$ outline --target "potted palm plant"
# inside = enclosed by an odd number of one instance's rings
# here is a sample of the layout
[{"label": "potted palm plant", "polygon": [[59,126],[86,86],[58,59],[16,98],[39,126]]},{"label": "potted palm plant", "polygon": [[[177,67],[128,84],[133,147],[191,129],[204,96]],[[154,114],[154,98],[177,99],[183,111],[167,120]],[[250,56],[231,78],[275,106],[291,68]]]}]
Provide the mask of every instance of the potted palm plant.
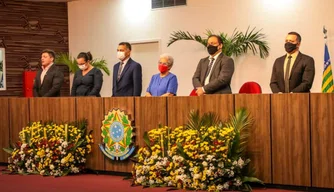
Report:
[{"label": "potted palm plant", "polygon": [[[229,36],[225,33],[220,32],[218,35],[222,38],[224,46],[222,51],[225,55],[230,56],[234,56],[236,57],[248,52],[250,49],[254,55],[259,54],[261,58],[265,58],[269,56],[269,48],[268,43],[265,39],[265,35],[259,30],[255,30],[255,27],[251,30],[248,28],[245,33],[239,31],[235,29],[231,36]],[[177,41],[182,40],[192,40],[200,43],[206,47],[207,45],[208,37],[211,35],[216,33],[210,30],[206,30],[206,35],[207,37],[203,38],[199,35],[195,34],[191,34],[187,31],[175,31],[171,34],[170,39],[167,46],[169,46]]]},{"label": "potted palm plant", "polygon": [[[73,74],[77,71],[79,70],[78,64],[75,58],[74,58],[67,53],[61,53],[57,55],[55,62],[60,64],[64,64],[68,66],[69,70],[69,72]],[[108,76],[110,75],[110,71],[107,65],[107,63],[105,59],[94,59],[91,61],[91,65],[96,68],[100,69],[105,72]]]}]

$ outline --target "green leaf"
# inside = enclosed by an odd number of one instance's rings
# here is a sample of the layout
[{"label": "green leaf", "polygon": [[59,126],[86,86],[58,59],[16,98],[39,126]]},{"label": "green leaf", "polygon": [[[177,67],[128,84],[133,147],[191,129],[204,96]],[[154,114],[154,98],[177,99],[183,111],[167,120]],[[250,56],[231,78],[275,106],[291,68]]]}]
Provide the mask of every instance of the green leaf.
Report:
[{"label": "green leaf", "polygon": [[255,177],[248,177],[246,176],[242,178],[242,182],[245,183],[256,183],[264,185],[263,181],[260,180]]},{"label": "green leaf", "polygon": [[152,152],[150,143],[149,136],[147,131],[145,131],[143,137],[143,139],[148,148],[148,149],[150,152],[151,153]]},{"label": "green leaf", "polygon": [[124,124],[129,124],[129,122],[126,116],[124,115],[122,118],[123,125]]},{"label": "green leaf", "polygon": [[3,148],[3,150],[9,154],[12,154],[14,150],[13,148]]}]

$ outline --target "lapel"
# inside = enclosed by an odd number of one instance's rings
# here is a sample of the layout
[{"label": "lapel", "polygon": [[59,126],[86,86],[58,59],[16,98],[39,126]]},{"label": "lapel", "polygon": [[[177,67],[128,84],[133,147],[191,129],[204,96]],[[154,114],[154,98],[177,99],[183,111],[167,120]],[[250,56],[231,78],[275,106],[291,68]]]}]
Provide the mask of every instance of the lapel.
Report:
[{"label": "lapel", "polygon": [[279,63],[280,63],[280,67],[278,67],[278,74],[280,74],[282,78],[281,78],[283,81],[284,83],[284,74],[285,76],[284,65],[285,59],[287,55],[285,55],[281,57]]},{"label": "lapel", "polygon": [[289,80],[291,77],[291,75],[296,68],[297,64],[298,65],[302,58],[302,54],[303,53],[299,52],[295,61],[291,70]]},{"label": "lapel", "polygon": [[[51,76],[48,74],[51,74],[53,69],[55,65],[54,63],[48,70],[45,75],[43,81],[44,82],[39,85],[42,87],[45,81],[48,77],[49,76]],[[42,71],[41,72],[39,76],[39,79],[41,83],[41,78],[40,78]]]},{"label": "lapel", "polygon": [[[121,81],[122,78],[126,72],[129,68],[132,62],[132,60],[130,57],[126,64],[123,70],[122,71],[121,75],[118,81],[118,82]],[[119,65],[118,70],[120,66],[120,62]]]},{"label": "lapel", "polygon": [[38,71],[36,75],[36,85],[39,87],[41,87],[41,77],[42,69],[38,70]]},{"label": "lapel", "polygon": [[207,71],[210,60],[209,61],[210,56],[208,57],[204,60],[204,65],[203,69],[204,73],[201,73],[201,82],[204,86],[206,71]]}]

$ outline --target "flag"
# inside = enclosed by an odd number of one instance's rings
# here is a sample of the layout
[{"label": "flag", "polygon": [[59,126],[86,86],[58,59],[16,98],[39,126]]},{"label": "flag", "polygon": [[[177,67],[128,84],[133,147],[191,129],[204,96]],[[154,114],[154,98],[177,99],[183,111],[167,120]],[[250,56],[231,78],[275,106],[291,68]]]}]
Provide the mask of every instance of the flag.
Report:
[{"label": "flag", "polygon": [[322,85],[322,92],[325,93],[332,93],[334,92],[333,83],[333,79],[331,65],[330,58],[327,45],[325,42],[324,64],[323,78]]}]

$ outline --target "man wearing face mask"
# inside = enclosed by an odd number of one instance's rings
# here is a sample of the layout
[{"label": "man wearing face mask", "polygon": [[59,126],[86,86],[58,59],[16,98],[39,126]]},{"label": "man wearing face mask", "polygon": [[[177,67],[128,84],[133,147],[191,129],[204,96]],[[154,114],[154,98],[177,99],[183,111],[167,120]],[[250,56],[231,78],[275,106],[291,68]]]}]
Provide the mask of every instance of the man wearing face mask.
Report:
[{"label": "man wearing face mask", "polygon": [[117,57],[121,61],[114,65],[113,72],[113,81],[112,96],[116,97],[119,96],[139,96],[141,95],[142,87],[142,70],[141,65],[130,58],[131,50],[131,45],[127,42],[122,42],[118,44],[117,53]]},{"label": "man wearing face mask", "polygon": [[204,58],[200,60],[196,70],[193,76],[193,85],[196,90],[197,95],[200,96],[204,94],[231,94],[232,92],[230,85],[233,73],[234,73],[234,63],[233,59],[227,56],[222,53],[222,49],[223,45],[221,37],[216,35],[212,35],[208,37],[207,50],[210,56]]},{"label": "man wearing face mask", "polygon": [[298,51],[300,47],[301,41],[301,37],[298,33],[294,32],[290,32],[287,36],[285,42],[285,49],[287,54],[279,58],[277,58],[273,66],[272,74],[271,79],[270,86],[273,93],[293,93],[310,92],[313,82],[315,73],[314,60],[313,58]]}]

